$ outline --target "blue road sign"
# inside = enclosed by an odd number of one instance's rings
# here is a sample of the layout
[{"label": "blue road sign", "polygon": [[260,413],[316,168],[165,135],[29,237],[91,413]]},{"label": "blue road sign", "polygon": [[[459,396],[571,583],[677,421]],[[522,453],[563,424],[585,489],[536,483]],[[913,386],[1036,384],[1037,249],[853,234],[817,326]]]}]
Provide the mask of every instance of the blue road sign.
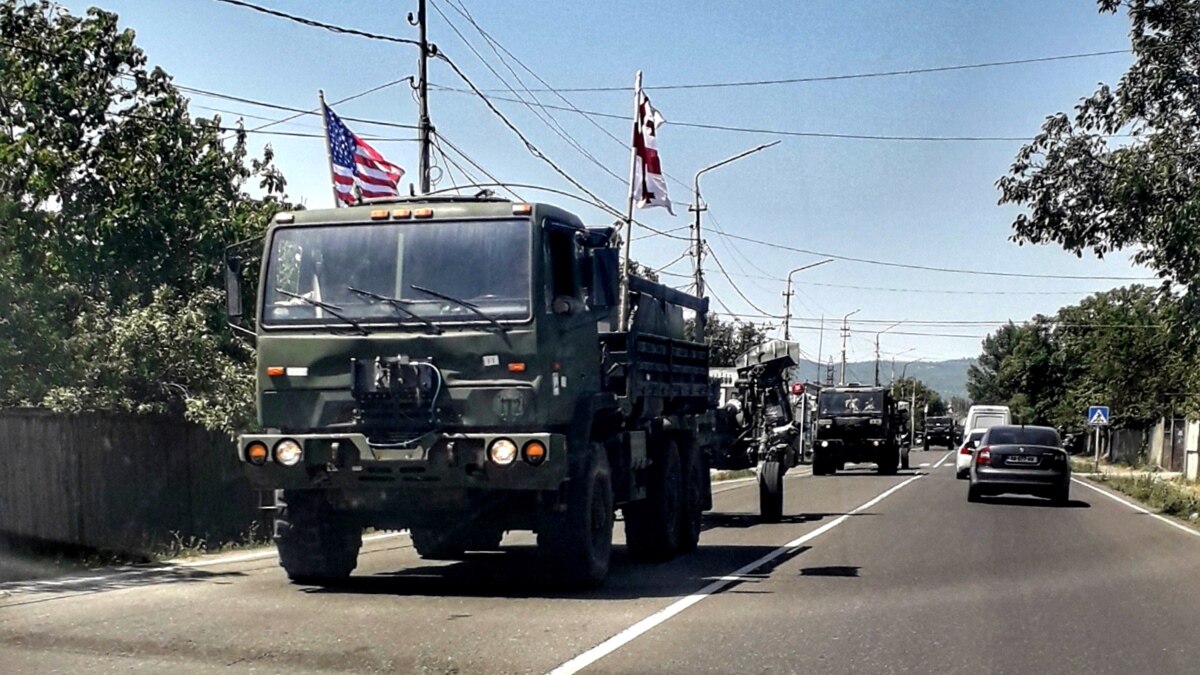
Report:
[{"label": "blue road sign", "polygon": [[1088,410],[1087,419],[1087,424],[1094,426],[1107,426],[1109,423],[1110,414],[1108,406],[1090,406]]}]

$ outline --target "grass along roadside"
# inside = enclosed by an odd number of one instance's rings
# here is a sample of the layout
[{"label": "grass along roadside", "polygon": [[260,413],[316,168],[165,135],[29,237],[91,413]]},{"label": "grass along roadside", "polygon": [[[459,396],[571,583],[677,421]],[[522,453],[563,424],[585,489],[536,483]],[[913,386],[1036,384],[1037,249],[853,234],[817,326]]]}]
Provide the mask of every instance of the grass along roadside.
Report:
[{"label": "grass along roadside", "polygon": [[1200,485],[1177,477],[1164,477],[1149,473],[1121,475],[1112,472],[1087,476],[1088,479],[1131,497],[1147,507],[1162,514],[1182,519],[1194,524],[1200,522]]}]

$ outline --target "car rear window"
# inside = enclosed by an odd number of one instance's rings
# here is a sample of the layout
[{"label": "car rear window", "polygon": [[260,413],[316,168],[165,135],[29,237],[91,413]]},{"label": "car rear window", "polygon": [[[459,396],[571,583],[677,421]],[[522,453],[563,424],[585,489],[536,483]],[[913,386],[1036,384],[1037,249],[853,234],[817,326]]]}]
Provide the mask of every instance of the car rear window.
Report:
[{"label": "car rear window", "polygon": [[987,442],[992,445],[1021,444],[1060,447],[1060,441],[1058,433],[1052,429],[1038,428],[991,428]]}]

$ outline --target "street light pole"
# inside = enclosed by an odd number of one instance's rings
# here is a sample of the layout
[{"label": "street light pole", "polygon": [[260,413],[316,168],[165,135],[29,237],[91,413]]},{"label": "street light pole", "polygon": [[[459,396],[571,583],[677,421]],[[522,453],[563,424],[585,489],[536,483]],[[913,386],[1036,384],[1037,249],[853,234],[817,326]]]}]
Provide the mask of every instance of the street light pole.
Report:
[{"label": "street light pole", "polygon": [[703,168],[696,173],[694,179],[694,203],[688,210],[695,213],[693,228],[694,240],[694,273],[695,295],[703,298],[704,288],[702,265],[703,241],[701,237],[701,213],[707,209],[702,200],[700,190],[700,178],[702,174],[778,144],[782,141],[777,140],[770,143],[764,144],[738,154]]},{"label": "street light pole", "polygon": [[813,268],[833,261],[832,257],[823,260],[799,267],[788,272],[787,279],[786,290],[784,294],[785,302],[784,330],[783,337],[784,341],[790,340],[790,321],[791,317],[790,300],[793,294],[792,287],[792,275],[798,272]]},{"label": "street light pole", "polygon": [[846,347],[847,340],[849,336],[848,322],[848,318],[861,311],[861,309],[857,309],[844,316],[842,330],[841,367],[841,372],[839,385],[845,385],[846,363],[847,356]]},{"label": "street light pole", "polygon": [[876,333],[875,338],[875,374],[874,381],[876,387],[880,386],[880,376],[879,372],[880,362],[880,336],[890,330],[902,324],[904,321],[899,321]]},{"label": "street light pole", "polygon": [[897,357],[911,352],[917,348],[914,347],[892,355],[891,369],[890,378],[890,383],[894,383],[895,379],[894,375],[895,373],[894,369]]}]

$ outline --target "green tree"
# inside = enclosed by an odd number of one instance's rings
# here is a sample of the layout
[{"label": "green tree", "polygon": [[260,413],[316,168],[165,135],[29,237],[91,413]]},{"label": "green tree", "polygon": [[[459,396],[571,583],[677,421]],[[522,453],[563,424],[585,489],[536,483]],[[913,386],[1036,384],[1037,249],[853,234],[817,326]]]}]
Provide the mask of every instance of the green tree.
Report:
[{"label": "green tree", "polygon": [[1061,362],[1054,341],[1052,320],[1038,315],[1033,321],[1020,325],[1009,323],[984,340],[983,351],[977,363],[968,369],[968,392],[975,403],[986,405],[1008,405],[1012,410],[1014,420],[1032,424],[1051,424],[1054,410],[1062,395],[1063,381]]},{"label": "green tree", "polygon": [[1195,170],[1200,158],[1200,86],[1200,0],[1098,0],[1099,11],[1112,14],[1127,7],[1134,63],[1114,88],[1104,84],[1077,105],[1072,113],[1059,112],[1049,117],[1031,142],[1020,150],[1007,175],[998,181],[1002,202],[1022,205],[1028,210],[1015,218],[1013,239],[1020,243],[1055,243],[1079,255],[1088,250],[1099,256],[1121,249],[1134,248],[1133,259],[1154,269],[1160,276],[1183,285],[1193,292],[1200,289],[1200,174]]},{"label": "green tree", "polygon": [[[705,327],[705,342],[710,346],[710,367],[728,367],[736,365],[736,358],[767,340],[766,332],[755,324],[738,320],[724,321],[717,314],[709,313]],[[693,320],[689,319],[685,323],[685,335],[692,335]]]},{"label": "green tree", "polygon": [[899,402],[907,402],[911,405],[915,393],[915,408],[917,412],[917,419],[921,420],[925,410],[928,409],[928,416],[935,416],[945,415],[947,410],[946,403],[939,393],[930,388],[922,381],[913,377],[906,377],[893,381],[890,386],[891,395]]},{"label": "green tree", "polygon": [[[227,390],[232,405],[248,406],[243,376],[228,366],[236,362],[249,371],[249,352],[223,329],[215,294],[224,245],[259,234],[269,214],[284,207],[284,179],[273,164],[269,148],[260,159],[248,156],[245,134],[222,127],[220,117],[191,119],[186,101],[161,69],[149,67],[130,30],[119,28],[116,15],[93,8],[76,17],[49,1],[0,0],[0,165],[0,388],[0,404],[51,405],[73,409],[115,409],[176,414],[222,427],[244,417],[222,410],[200,410],[214,400],[201,392]],[[96,360],[109,359],[127,369],[123,377]],[[206,365],[198,369],[168,362],[180,357]],[[186,336],[167,328],[172,322],[200,333]],[[134,361],[156,367],[131,367]]]}]

